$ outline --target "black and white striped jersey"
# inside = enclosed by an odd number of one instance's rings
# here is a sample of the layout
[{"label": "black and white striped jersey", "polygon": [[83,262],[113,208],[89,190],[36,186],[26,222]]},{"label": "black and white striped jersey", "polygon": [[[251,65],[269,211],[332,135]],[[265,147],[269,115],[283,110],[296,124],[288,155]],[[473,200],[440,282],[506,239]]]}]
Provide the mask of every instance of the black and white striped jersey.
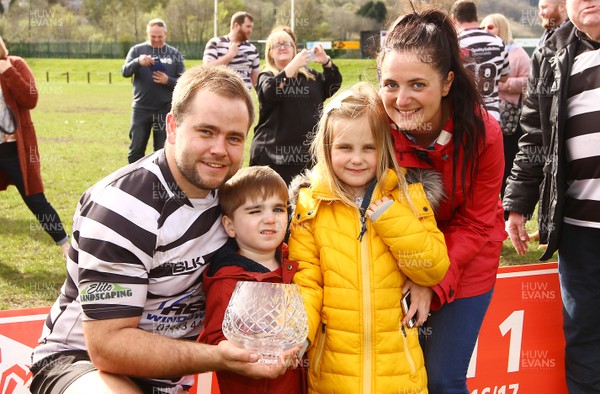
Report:
[{"label": "black and white striped jersey", "polygon": [[86,191],[79,202],[73,219],[73,234],[67,265],[68,275],[59,295],[46,320],[39,346],[34,350],[32,361],[36,362],[53,353],[68,350],[86,350],[82,326],[82,320],[140,317],[139,329],[170,337],[194,340],[203,328],[205,304],[201,276],[211,255],[226,242],[227,237],[222,227],[217,195],[213,192],[203,199],[188,199],[177,185],[168,167],[164,150],[159,151],[110,175]]}]

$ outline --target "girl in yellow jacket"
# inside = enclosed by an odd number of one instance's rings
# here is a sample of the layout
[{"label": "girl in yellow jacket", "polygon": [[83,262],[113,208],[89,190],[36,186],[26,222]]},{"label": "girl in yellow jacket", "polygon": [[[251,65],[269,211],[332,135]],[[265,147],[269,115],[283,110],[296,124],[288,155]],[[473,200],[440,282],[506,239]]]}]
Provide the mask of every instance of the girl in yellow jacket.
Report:
[{"label": "girl in yellow jacket", "polygon": [[[317,163],[308,174],[295,180],[291,186],[291,199],[295,206],[290,230],[289,251],[291,259],[299,262],[299,268],[293,279],[301,287],[309,320],[308,374],[309,392],[314,393],[375,393],[414,394],[427,392],[427,381],[423,358],[418,339],[418,327],[408,328],[407,322],[417,308],[413,306],[406,317],[401,310],[402,287],[407,277],[421,286],[433,286],[443,278],[449,266],[449,261],[443,235],[437,228],[432,207],[428,199],[441,199],[440,179],[429,174],[408,174],[396,164],[387,115],[376,91],[368,83],[358,83],[350,90],[338,94],[326,107],[311,148]],[[418,324],[422,324],[428,316],[417,316]],[[424,184],[434,186],[425,192]]]}]

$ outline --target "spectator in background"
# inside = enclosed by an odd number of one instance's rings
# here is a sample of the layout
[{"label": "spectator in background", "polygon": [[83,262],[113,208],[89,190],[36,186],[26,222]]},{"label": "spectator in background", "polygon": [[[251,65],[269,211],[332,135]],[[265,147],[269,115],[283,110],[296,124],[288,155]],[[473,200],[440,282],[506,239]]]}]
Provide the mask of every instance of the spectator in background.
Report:
[{"label": "spectator in background", "polygon": [[566,0],[566,7],[569,21],[553,33],[533,54],[527,93],[520,124],[524,134],[519,141],[519,151],[515,159],[504,197],[504,208],[509,213],[507,227],[511,241],[519,254],[525,254],[529,238],[525,229],[525,223],[539,202],[538,218],[541,243],[548,245],[540,260],[549,259],[558,250],[558,265],[563,307],[563,325],[566,343],[565,354],[566,380],[570,394],[600,393],[600,315],[597,310],[600,303],[600,145],[600,10],[597,3],[584,0]]},{"label": "spectator in background", "polygon": [[[505,167],[501,192],[501,196],[503,196],[506,182],[512,168],[512,163],[518,150],[518,140],[521,134],[520,128],[518,126],[520,111],[514,111],[522,106],[522,101],[526,92],[527,80],[530,70],[530,58],[526,51],[518,44],[513,39],[509,22],[505,16],[501,14],[490,14],[484,18],[481,24],[481,28],[501,38],[508,52],[508,56],[510,64],[510,71],[506,80],[499,83],[499,92],[501,116],[500,124],[503,132],[504,146]],[[510,113],[514,117],[508,118],[504,115]]]},{"label": "spectator in background", "polygon": [[506,49],[501,39],[492,34],[480,29],[477,14],[477,9],[475,3],[469,0],[459,0],[453,4],[450,12],[453,21],[459,33],[459,42],[465,53],[465,68],[471,70],[483,100],[486,109],[496,120],[500,120],[498,83],[507,80],[509,71],[509,62]]},{"label": "spectator in background", "polygon": [[35,130],[31,119],[30,110],[36,107],[38,100],[38,93],[33,74],[23,59],[16,56],[10,56],[2,38],[0,38],[0,190],[5,190],[11,183],[15,186],[29,209],[35,215],[41,226],[53,239],[56,244],[60,246],[65,257],[69,247],[68,238],[58,214],[47,200],[44,194],[44,188],[41,176],[40,159]]},{"label": "spectator in background", "polygon": [[129,135],[131,141],[128,154],[128,162],[132,163],[145,156],[146,147],[152,130],[154,152],[164,147],[166,137],[165,124],[166,116],[170,109],[173,90],[178,79],[185,70],[183,57],[177,49],[165,43],[167,28],[165,22],[159,19],[153,19],[148,22],[146,30],[148,41],[134,46],[129,50],[124,64],[120,70],[124,78],[133,77],[133,106],[131,124]]},{"label": "spectator in background", "polygon": [[542,45],[549,36],[568,19],[566,8],[565,0],[539,0],[538,5],[538,11],[542,26],[545,30],[539,41],[538,46]]},{"label": "spectator in background", "polygon": [[[342,77],[337,67],[320,45],[311,50],[304,49],[297,54],[295,40],[281,27],[273,31],[267,39],[265,51],[266,64],[258,79],[257,90],[260,110],[258,123],[255,128],[250,153],[250,165],[268,165],[277,171],[287,183],[310,164],[311,158],[308,149],[310,142],[310,134],[318,122],[323,102],[338,90],[342,82]],[[314,61],[322,65],[323,73],[307,67],[314,54]]]},{"label": "spectator in background", "polygon": [[[568,17],[567,13],[565,0],[540,0],[538,4],[539,15],[542,25],[545,30],[538,43],[538,47],[544,46],[545,41],[560,27],[568,21]],[[528,235],[529,239],[533,241],[539,241],[540,239],[539,229]],[[540,243],[538,250],[544,250],[548,247],[546,244]]]},{"label": "spectator in background", "polygon": [[208,63],[226,65],[239,73],[249,90],[256,85],[260,67],[258,49],[248,41],[252,32],[254,24],[253,18],[249,13],[241,11],[234,14],[231,19],[230,32],[225,36],[214,37],[207,42],[203,56],[203,62]]}]

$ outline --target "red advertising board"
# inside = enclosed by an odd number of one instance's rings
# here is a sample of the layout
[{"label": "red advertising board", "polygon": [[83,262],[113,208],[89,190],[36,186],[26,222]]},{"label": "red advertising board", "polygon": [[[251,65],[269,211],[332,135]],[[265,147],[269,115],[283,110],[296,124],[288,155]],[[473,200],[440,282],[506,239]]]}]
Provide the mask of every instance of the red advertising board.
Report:
[{"label": "red advertising board", "polygon": [[563,394],[567,393],[564,372],[564,339],[562,331],[562,310],[558,277],[557,263],[550,263],[523,266],[503,267],[499,270],[497,283],[489,310],[486,315],[471,362],[468,375],[468,386],[471,394]]},{"label": "red advertising board", "polygon": [[40,335],[42,326],[49,308],[37,308],[33,309],[6,311],[0,311],[0,393],[7,394],[13,394],[30,393],[27,389],[30,383],[32,375],[29,370],[31,350],[35,346]]},{"label": "red advertising board", "polygon": [[[562,318],[560,292],[556,263],[521,266],[500,268],[497,283],[490,307],[484,321],[477,345],[470,364],[467,383],[471,394],[567,394],[564,373],[564,340],[562,332]],[[0,311],[0,394],[15,394],[28,393],[27,387],[31,379],[29,368],[31,350],[37,343],[48,308],[38,308],[14,311]],[[218,389],[211,374],[198,375],[197,384],[190,392],[198,394],[218,394]]]}]

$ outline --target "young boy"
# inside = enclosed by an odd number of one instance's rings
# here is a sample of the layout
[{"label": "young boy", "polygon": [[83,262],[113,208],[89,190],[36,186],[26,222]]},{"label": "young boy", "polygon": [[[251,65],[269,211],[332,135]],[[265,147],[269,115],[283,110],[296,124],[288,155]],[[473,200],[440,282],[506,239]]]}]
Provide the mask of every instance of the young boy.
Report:
[{"label": "young boy", "polygon": [[[219,189],[219,198],[223,216],[222,221],[224,228],[231,238],[215,255],[203,278],[206,297],[206,326],[200,337],[201,342],[216,344],[225,339],[221,328],[224,315],[237,281],[248,281],[290,283],[297,268],[297,263],[287,260],[287,246],[283,243],[288,221],[288,190],[285,182],[274,170],[266,166],[255,166],[241,169]],[[289,368],[285,374],[274,380],[263,379],[257,380],[226,371],[216,372],[221,393],[266,393],[299,394],[303,392],[304,386],[301,368]]]}]

